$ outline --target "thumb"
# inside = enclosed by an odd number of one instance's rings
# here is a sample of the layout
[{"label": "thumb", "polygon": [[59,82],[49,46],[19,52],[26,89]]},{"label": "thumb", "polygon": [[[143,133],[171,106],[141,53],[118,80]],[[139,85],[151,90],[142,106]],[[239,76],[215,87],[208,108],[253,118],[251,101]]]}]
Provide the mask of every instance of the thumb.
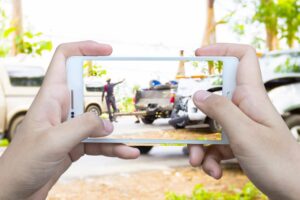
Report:
[{"label": "thumb", "polygon": [[52,138],[52,145],[54,145],[58,148],[63,148],[70,152],[73,148],[77,145],[84,139],[88,137],[103,137],[109,135],[113,130],[113,125],[109,121],[101,119],[92,112],[88,112],[76,117],[61,124],[57,126],[52,128],[48,135]]},{"label": "thumb", "polygon": [[254,124],[254,122],[246,115],[231,101],[225,97],[203,90],[201,90],[196,92],[193,96],[193,100],[195,105],[203,112],[208,116],[213,119],[220,123],[222,127],[225,131],[228,136],[229,140],[233,139],[240,136],[242,137],[241,133],[245,133],[248,128],[249,130],[249,125]]}]

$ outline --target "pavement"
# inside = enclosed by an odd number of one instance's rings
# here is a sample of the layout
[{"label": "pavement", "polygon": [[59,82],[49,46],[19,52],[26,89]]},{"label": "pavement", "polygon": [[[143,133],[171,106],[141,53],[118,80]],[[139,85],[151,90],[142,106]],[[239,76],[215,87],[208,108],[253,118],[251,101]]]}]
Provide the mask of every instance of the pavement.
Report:
[{"label": "pavement", "polygon": [[[85,156],[73,164],[63,175],[60,180],[63,181],[72,179],[92,177],[111,174],[119,174],[139,171],[150,170],[167,170],[176,167],[180,167],[189,166],[188,156],[184,154],[182,150],[184,148],[181,146],[156,146],[146,155],[141,155],[138,159],[132,160],[123,160],[116,158],[107,157],[101,156]],[[134,124],[135,118],[133,117],[125,117],[117,123],[115,123],[115,129],[113,134],[117,135],[120,134],[129,134],[143,132],[154,132],[170,130],[175,130],[167,124],[168,119],[160,119],[155,121],[153,125],[146,125],[141,122],[140,124]],[[5,149],[6,148],[0,148],[0,156]],[[233,163],[237,163],[234,160]]]},{"label": "pavement", "polygon": [[157,146],[152,149],[149,154],[145,155],[141,155],[138,159],[132,160],[124,160],[117,158],[113,158],[101,156],[86,156],[82,157],[79,161],[75,162],[61,178],[60,180],[65,180],[77,178],[83,178],[102,175],[126,173],[139,171],[150,170],[166,170],[175,167],[189,166],[189,162],[187,156],[183,154],[182,149],[184,147],[162,146]]}]

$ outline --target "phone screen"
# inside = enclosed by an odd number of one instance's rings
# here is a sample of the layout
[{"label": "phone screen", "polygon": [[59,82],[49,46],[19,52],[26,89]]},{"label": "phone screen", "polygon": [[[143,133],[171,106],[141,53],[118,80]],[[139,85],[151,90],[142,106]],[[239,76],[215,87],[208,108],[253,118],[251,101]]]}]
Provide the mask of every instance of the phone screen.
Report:
[{"label": "phone screen", "polygon": [[221,127],[216,121],[208,117],[194,105],[192,98],[193,94],[198,90],[208,90],[221,95],[222,93],[222,83],[223,61],[213,60],[115,60],[111,60],[85,60],[83,64],[84,108],[85,112],[93,112],[102,118],[110,120],[114,125],[114,130],[112,134],[102,139],[117,139],[139,141],[149,141],[162,143],[167,142],[177,143],[188,141],[222,141]]}]

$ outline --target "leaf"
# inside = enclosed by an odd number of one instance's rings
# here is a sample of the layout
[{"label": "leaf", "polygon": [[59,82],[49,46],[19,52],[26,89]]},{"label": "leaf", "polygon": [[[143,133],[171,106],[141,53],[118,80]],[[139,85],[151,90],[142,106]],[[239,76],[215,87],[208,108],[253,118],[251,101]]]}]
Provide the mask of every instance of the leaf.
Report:
[{"label": "leaf", "polygon": [[26,33],[22,34],[28,38],[32,39],[34,36],[31,32],[24,32]]},{"label": "leaf", "polygon": [[39,33],[35,33],[34,36],[38,37],[43,35],[43,33],[41,32],[37,32]]},{"label": "leaf", "polygon": [[6,29],[3,34],[3,37],[6,38],[17,29],[15,27],[11,27],[7,29]]}]

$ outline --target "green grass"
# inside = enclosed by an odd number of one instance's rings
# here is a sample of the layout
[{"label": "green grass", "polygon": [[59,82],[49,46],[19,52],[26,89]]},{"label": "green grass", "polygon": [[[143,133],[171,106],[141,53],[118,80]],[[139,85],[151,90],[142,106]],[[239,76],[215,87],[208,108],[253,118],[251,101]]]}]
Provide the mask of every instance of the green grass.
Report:
[{"label": "green grass", "polygon": [[245,185],[242,190],[234,189],[233,187],[232,191],[228,192],[219,192],[209,191],[204,188],[201,184],[195,186],[191,195],[190,196],[183,194],[177,194],[173,192],[167,192],[165,196],[165,200],[267,200],[267,197],[262,193],[250,182],[246,184]]},{"label": "green grass", "polygon": [[9,145],[9,141],[7,139],[3,139],[1,140],[0,141],[0,147],[7,147]]}]

